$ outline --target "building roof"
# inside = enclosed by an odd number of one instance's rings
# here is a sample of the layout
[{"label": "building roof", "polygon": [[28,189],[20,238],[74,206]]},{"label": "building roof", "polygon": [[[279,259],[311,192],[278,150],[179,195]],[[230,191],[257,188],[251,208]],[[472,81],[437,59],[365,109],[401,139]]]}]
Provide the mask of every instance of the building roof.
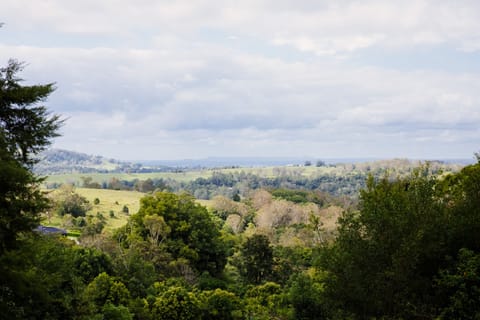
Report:
[{"label": "building roof", "polygon": [[67,231],[66,230],[54,227],[45,226],[39,225],[38,227],[34,229],[34,230],[39,232],[43,234],[56,234],[67,235]]}]

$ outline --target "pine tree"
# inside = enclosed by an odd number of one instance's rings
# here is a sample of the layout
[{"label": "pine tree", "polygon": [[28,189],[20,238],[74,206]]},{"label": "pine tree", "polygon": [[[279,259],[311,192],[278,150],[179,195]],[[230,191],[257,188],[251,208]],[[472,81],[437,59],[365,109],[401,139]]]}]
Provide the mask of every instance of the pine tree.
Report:
[{"label": "pine tree", "polygon": [[33,164],[37,161],[35,156],[50,144],[52,138],[58,136],[58,130],[62,123],[58,115],[51,115],[45,107],[40,105],[54,90],[53,84],[26,86],[21,85],[22,79],[18,78],[17,73],[23,70],[23,64],[10,59],[7,66],[0,69],[0,256],[4,251],[14,248],[19,234],[32,231],[39,221],[39,214],[46,209],[48,203],[42,192],[38,188],[41,178],[35,176],[32,171]]}]

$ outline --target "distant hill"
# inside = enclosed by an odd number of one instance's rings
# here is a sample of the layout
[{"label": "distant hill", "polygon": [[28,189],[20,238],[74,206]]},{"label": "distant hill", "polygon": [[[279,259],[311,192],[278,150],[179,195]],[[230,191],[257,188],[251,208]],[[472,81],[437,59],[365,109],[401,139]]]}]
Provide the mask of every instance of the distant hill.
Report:
[{"label": "distant hill", "polygon": [[[144,161],[140,160],[133,162],[117,160],[96,155],[90,155],[73,151],[58,149],[50,149],[43,152],[39,157],[39,163],[35,165],[34,170],[37,174],[44,175],[78,173],[138,173],[161,172],[176,172],[180,170],[224,168],[245,167],[293,166],[304,166],[309,165],[314,166],[320,163],[323,165],[343,165],[348,164],[358,169],[362,168],[368,171],[375,168],[383,168],[414,167],[419,165],[420,161],[416,160],[398,159],[385,160],[375,159],[326,159],[322,160],[295,158],[266,158],[234,157],[228,158],[216,157],[200,159],[168,160]],[[459,159],[457,160],[449,160],[431,161],[436,166],[444,166],[457,167],[454,165],[464,165],[472,162],[472,160]]]},{"label": "distant hill", "polygon": [[412,166],[417,166],[421,162],[427,161],[442,164],[457,164],[464,165],[473,163],[473,159],[441,159],[437,160],[431,159],[414,160],[402,159],[391,159],[369,158],[330,158],[318,159],[306,157],[207,157],[209,158],[173,160],[138,160],[138,162],[147,167],[154,166],[162,166],[191,169],[194,168],[218,168],[241,167],[261,167],[284,166],[306,166],[308,162],[312,166],[316,166],[319,162],[323,165],[354,164],[374,164],[375,167],[379,164],[389,166],[395,166],[400,162],[404,165],[406,161]]},{"label": "distant hill", "polygon": [[41,153],[39,157],[39,161],[34,168],[34,172],[41,175],[51,174],[72,173],[95,173],[118,172],[141,172],[142,170],[146,170],[141,164],[122,161],[111,159],[96,155],[90,155],[83,153],[59,149],[50,149]]}]

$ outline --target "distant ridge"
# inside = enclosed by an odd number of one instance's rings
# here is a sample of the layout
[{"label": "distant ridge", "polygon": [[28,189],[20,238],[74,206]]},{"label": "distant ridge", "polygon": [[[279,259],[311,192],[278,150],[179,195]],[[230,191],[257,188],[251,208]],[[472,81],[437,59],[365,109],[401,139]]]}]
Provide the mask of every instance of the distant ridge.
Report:
[{"label": "distant ridge", "polygon": [[316,159],[312,157],[226,157],[214,157],[199,159],[169,160],[147,160],[125,161],[118,160],[96,155],[90,155],[83,153],[60,149],[50,149],[43,152],[39,155],[39,161],[34,168],[34,172],[41,175],[80,173],[127,173],[160,172],[176,171],[184,169],[204,169],[235,167],[297,166],[303,166],[307,164],[314,166],[319,162],[326,165],[345,164],[358,164],[363,163],[365,164],[382,163],[385,167],[399,165],[399,161],[404,164],[409,161],[411,166],[426,161],[431,161],[437,163],[465,165],[475,162],[471,159],[420,160],[396,159],[385,160],[373,158],[356,158]]},{"label": "distant ridge", "polygon": [[111,159],[96,155],[90,155],[73,151],[58,149],[49,149],[39,154],[39,162],[34,167],[34,172],[41,175],[50,174],[75,173],[113,172],[122,172],[139,170],[142,166],[141,165],[119,160]]},{"label": "distant ridge", "polygon": [[331,158],[319,159],[312,157],[225,157],[207,157],[209,158],[173,160],[137,160],[136,162],[146,166],[163,166],[179,168],[213,168],[236,167],[253,167],[276,166],[302,166],[309,162],[312,167],[316,165],[318,161],[322,162],[327,165],[344,164],[373,163],[378,162],[390,162],[394,163],[400,160],[415,163],[425,162],[427,161],[436,163],[455,164],[464,165],[474,163],[473,159],[392,159],[370,158]]}]

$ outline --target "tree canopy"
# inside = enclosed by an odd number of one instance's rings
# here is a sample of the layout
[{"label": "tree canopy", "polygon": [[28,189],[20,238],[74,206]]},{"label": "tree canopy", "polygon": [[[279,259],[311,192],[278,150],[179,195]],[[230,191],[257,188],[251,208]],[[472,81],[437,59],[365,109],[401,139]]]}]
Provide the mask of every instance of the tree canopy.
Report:
[{"label": "tree canopy", "polygon": [[[461,316],[462,319],[473,319],[480,315],[479,303],[473,308],[466,308],[476,304],[471,302],[479,299],[475,297],[480,282],[478,278],[471,284],[476,287],[465,290],[468,280],[464,277],[478,275],[478,256],[480,248],[480,216],[480,163],[466,167],[460,172],[442,179],[430,174],[427,168],[420,168],[409,177],[392,180],[386,177],[379,180],[369,179],[365,190],[361,192],[360,210],[356,212],[346,212],[341,220],[338,235],[332,247],[325,251],[323,267],[330,273],[326,280],[326,295],[331,303],[361,319],[384,317],[396,319],[423,319],[452,314],[452,303],[462,307],[462,312],[468,310],[468,316]],[[469,269],[461,279],[457,278],[458,271]]]},{"label": "tree canopy", "polygon": [[150,239],[155,239],[155,243],[163,242],[167,251],[176,259],[186,259],[195,270],[201,272],[206,271],[213,275],[217,275],[222,272],[226,262],[226,246],[223,242],[219,227],[214,221],[212,216],[206,208],[196,203],[193,197],[186,194],[181,195],[165,192],[158,192],[152,195],[148,195],[141,200],[141,206],[138,213],[132,216],[133,232],[145,240]]}]

